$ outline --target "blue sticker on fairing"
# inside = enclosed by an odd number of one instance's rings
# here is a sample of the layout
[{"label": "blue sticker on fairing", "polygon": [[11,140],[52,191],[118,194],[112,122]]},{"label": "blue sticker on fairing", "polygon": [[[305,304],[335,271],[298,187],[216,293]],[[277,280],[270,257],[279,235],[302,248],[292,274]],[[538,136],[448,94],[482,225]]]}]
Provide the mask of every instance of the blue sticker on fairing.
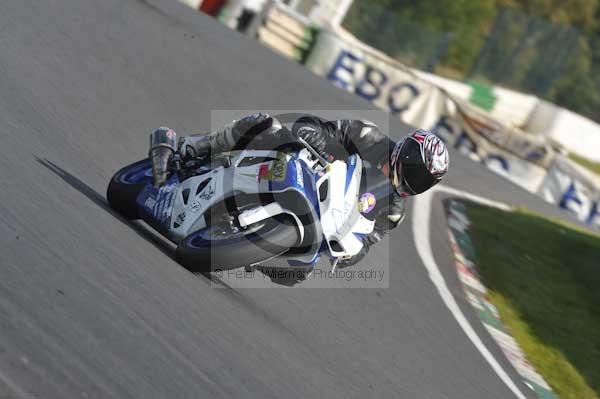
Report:
[{"label": "blue sticker on fairing", "polygon": [[179,184],[179,180],[177,175],[173,174],[165,184],[158,188],[155,187],[151,184],[147,184],[138,196],[136,201],[142,212],[143,219],[147,221],[151,225],[155,227],[166,229],[168,228],[176,194]]},{"label": "blue sticker on fairing", "polygon": [[347,170],[345,186],[345,194],[347,191],[349,186],[355,170],[356,169],[357,161],[357,154],[353,154],[348,157],[347,162]]},{"label": "blue sticker on fairing", "polygon": [[363,240],[363,239],[366,235],[367,234],[357,233],[355,232],[353,233],[356,238],[361,241]]}]

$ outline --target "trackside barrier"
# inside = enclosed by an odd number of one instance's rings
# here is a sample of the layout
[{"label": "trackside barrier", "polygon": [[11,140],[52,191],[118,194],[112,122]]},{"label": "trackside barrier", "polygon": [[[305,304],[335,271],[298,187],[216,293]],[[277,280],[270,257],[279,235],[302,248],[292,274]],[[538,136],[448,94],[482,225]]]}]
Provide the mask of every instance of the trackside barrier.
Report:
[{"label": "trackside barrier", "polygon": [[273,49],[288,58],[304,63],[314,44],[319,30],[308,22],[306,18],[279,4],[274,4],[269,10],[262,24],[259,28],[257,34],[259,41]]},{"label": "trackside barrier", "polygon": [[[274,4],[268,11],[257,32],[258,39],[284,56],[305,64],[315,73],[326,78],[337,86],[362,97],[410,124],[427,128],[437,133],[449,145],[527,190],[562,208],[576,213],[581,220],[600,228],[600,178],[559,153],[549,142],[562,144],[569,148],[569,143],[584,143],[582,150],[597,149],[600,138],[600,127],[580,116],[539,100],[535,97],[496,87],[489,88],[470,85],[409,68],[384,54],[366,45],[341,28],[326,27],[319,31],[310,24],[307,18],[280,4]],[[585,140],[573,140],[574,130],[564,129],[566,125],[576,127],[585,134]],[[537,134],[530,134],[515,126],[526,126]],[[194,7],[196,0],[183,0]],[[480,109],[469,103],[477,103]]]},{"label": "trackside barrier", "polygon": [[[451,146],[475,160],[479,161],[492,170],[531,192],[536,193],[548,201],[578,214],[579,219],[600,228],[600,180],[591,178],[587,172],[559,153],[546,137],[528,133],[481,109],[470,104],[468,99],[455,96],[422,75],[413,71],[397,61],[359,41],[347,31],[336,27],[326,27],[321,29],[316,43],[306,63],[307,67],[317,74],[326,78],[332,83],[371,102],[407,123],[434,131]],[[530,101],[524,95],[522,101]]]},{"label": "trackside barrier", "polygon": [[[600,152],[596,150],[600,145],[600,125],[591,120],[533,96],[497,86],[490,86],[475,82],[460,82],[414,69],[410,71],[425,81],[449,93],[453,98],[465,100],[489,112],[491,116],[511,126],[517,127],[535,135],[545,136],[553,142],[569,151],[594,161],[600,162]],[[260,41],[286,57],[304,64],[315,42],[319,29],[311,24],[309,19],[277,1],[271,5],[266,17],[258,29],[257,36]],[[237,19],[231,15],[237,15],[241,4],[240,0],[231,2],[236,3],[238,9],[222,13],[221,20],[232,27]],[[198,10],[202,0],[179,0]],[[323,22],[316,18],[315,23],[320,26]],[[358,42],[355,38],[350,42]],[[344,4],[349,0],[343,0]],[[225,14],[231,14],[228,18]]]},{"label": "trackside barrier", "polygon": [[529,116],[525,126],[528,131],[541,134],[556,142],[569,151],[594,161],[600,162],[600,126],[592,120],[542,100],[540,100]]},{"label": "trackside barrier", "polygon": [[600,226],[600,177],[591,172],[568,158],[563,156],[558,156],[551,165],[537,193],[539,195],[547,201],[556,204],[561,208],[567,210],[577,213],[579,219],[590,225]]},{"label": "trackside barrier", "polygon": [[523,128],[529,120],[531,114],[537,106],[540,101],[536,96],[521,93],[500,87],[487,85],[472,81],[462,82],[446,78],[422,71],[413,70],[419,77],[445,90],[455,98],[467,100],[473,104],[487,111],[494,117],[514,126]]}]

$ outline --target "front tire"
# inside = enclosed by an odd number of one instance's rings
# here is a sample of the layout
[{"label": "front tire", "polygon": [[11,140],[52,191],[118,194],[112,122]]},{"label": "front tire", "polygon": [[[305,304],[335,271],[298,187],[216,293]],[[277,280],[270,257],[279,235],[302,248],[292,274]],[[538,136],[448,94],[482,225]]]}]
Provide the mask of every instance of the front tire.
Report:
[{"label": "front tire", "polygon": [[218,270],[229,270],[257,263],[281,254],[287,251],[291,247],[297,245],[299,238],[297,227],[290,221],[271,218],[249,227],[247,232],[221,239],[212,234],[218,226],[210,226],[200,231],[194,233],[182,240],[176,250],[176,260],[191,272],[208,272]]},{"label": "front tire", "polygon": [[[121,169],[112,177],[107,189],[106,197],[111,208],[128,220],[140,219],[136,202],[137,197],[141,191],[148,183],[152,181],[151,168],[151,164],[149,159],[144,159]],[[151,173],[148,177],[148,171]]]}]

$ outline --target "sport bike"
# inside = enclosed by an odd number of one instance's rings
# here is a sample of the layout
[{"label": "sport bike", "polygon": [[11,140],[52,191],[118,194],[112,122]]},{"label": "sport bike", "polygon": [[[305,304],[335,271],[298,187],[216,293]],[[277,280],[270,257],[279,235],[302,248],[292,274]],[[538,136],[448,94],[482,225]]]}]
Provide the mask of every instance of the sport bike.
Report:
[{"label": "sport bike", "polygon": [[244,149],[182,161],[173,144],[159,144],[168,156],[164,182],[158,186],[154,180],[152,156],[122,168],[112,177],[107,190],[107,198],[111,207],[128,220],[141,219],[176,245],[176,260],[191,272],[204,272],[260,265],[264,261],[280,256],[286,263],[285,267],[313,267],[322,255],[329,257],[334,269],[339,259],[352,257],[362,249],[362,236],[372,232],[374,223],[368,216],[376,201],[375,194],[366,191],[363,163],[357,153],[344,160],[327,161],[303,140],[295,138],[295,145],[283,151],[254,150]]}]

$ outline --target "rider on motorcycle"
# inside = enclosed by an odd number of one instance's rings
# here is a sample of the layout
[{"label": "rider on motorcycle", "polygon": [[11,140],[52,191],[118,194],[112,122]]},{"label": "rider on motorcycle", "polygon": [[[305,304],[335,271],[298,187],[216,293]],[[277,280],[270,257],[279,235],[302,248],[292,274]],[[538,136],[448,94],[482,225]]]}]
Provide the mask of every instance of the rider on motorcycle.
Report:
[{"label": "rider on motorcycle", "polygon": [[[396,142],[385,135],[373,123],[362,120],[347,120],[325,121],[315,116],[305,115],[294,121],[291,131],[293,136],[302,138],[326,158],[343,158],[349,154],[357,153],[365,160],[374,165],[389,179],[393,193],[388,205],[379,209],[375,208],[375,226],[373,232],[364,238],[362,251],[350,259],[342,260],[338,263],[338,267],[347,267],[355,264],[366,255],[370,246],[381,240],[383,236],[402,222],[405,215],[405,197],[422,193],[438,183],[447,172],[449,160],[447,150],[443,142],[436,135],[421,129],[417,130]],[[179,138],[178,149],[184,161],[209,152],[223,152],[242,148],[265,149],[273,149],[285,141],[285,134],[290,132],[275,118],[263,112],[247,116],[238,121],[234,121],[222,130],[208,134],[191,135]]]}]

